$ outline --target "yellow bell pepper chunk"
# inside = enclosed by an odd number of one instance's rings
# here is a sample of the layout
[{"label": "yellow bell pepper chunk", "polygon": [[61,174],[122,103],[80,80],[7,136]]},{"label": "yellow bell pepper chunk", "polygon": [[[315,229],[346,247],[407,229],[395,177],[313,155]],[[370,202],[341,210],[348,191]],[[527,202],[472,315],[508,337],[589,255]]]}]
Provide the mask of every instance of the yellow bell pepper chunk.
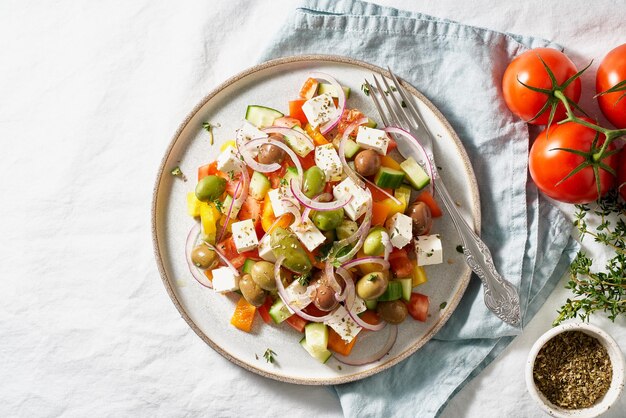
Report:
[{"label": "yellow bell pepper chunk", "polygon": [[323,134],[320,133],[319,129],[315,128],[316,129],[312,128],[310,124],[306,124],[305,126],[305,130],[308,135],[313,139],[315,146],[324,145],[329,143],[329,141],[325,138]]},{"label": "yellow bell pepper chunk", "polygon": [[418,286],[427,282],[428,280],[425,270],[422,266],[418,266],[416,265],[412,273],[412,286],[414,287]]},{"label": "yellow bell pepper chunk", "polygon": [[389,198],[383,200],[379,203],[381,203],[389,208],[389,211],[387,217],[388,219],[397,213],[403,213],[406,209],[406,203],[401,199],[397,199],[400,200],[400,204],[396,203],[393,199]]},{"label": "yellow bell pepper chunk", "polygon": [[221,145],[220,150],[221,151],[223,152],[227,147],[231,146],[235,148],[236,148],[236,143],[234,140],[230,140]]},{"label": "yellow bell pepper chunk", "polygon": [[203,238],[211,244],[215,244],[216,235],[218,223],[221,215],[217,208],[212,204],[202,202],[200,209],[200,214]]},{"label": "yellow bell pepper chunk", "polygon": [[381,165],[385,167],[386,167],[400,171],[402,171],[402,169],[399,163],[391,157],[386,155],[381,157]]},{"label": "yellow bell pepper chunk", "polygon": [[[379,272],[383,271],[383,270],[382,266],[378,263],[364,263],[366,264],[362,264],[357,267],[362,275],[365,275],[374,272]],[[368,257],[364,252],[362,248],[358,251],[357,255],[357,259],[358,258]]]},{"label": "yellow bell pepper chunk", "polygon": [[200,217],[201,213],[200,210],[203,203],[196,198],[195,192],[188,192],[187,197],[187,202],[188,214],[193,217],[196,218],[196,217]]},{"label": "yellow bell pepper chunk", "polygon": [[411,190],[409,187],[405,186],[401,186],[395,190],[394,195],[397,199],[404,203],[405,211],[408,206],[408,204],[410,200],[411,194]]}]

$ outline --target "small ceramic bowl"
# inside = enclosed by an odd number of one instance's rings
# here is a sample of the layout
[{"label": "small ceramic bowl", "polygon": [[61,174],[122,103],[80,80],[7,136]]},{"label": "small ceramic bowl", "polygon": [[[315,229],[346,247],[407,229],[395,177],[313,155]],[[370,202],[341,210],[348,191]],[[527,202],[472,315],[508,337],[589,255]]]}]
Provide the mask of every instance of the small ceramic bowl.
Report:
[{"label": "small ceramic bowl", "polygon": [[[555,417],[572,418],[591,418],[596,417],[607,411],[617,400],[624,385],[624,357],[619,346],[614,339],[601,329],[593,325],[585,323],[566,323],[553,328],[546,332],[537,340],[531,349],[527,360],[525,377],[528,390],[531,396],[547,414]],[[553,404],[539,391],[534,382],[533,373],[535,360],[541,348],[551,339],[557,335],[569,331],[580,331],[597,339],[606,349],[609,355],[613,370],[612,381],[607,393],[592,406],[584,409],[564,409]]]}]

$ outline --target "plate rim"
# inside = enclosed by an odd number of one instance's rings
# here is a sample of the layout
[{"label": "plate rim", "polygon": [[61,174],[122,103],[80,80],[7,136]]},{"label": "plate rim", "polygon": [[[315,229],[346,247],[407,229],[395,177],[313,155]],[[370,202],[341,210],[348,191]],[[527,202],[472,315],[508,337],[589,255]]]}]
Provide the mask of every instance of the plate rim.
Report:
[{"label": "plate rim", "polygon": [[[210,339],[189,316],[177,296],[167,275],[161,255],[157,231],[157,204],[159,197],[159,190],[168,158],[182,133],[196,114],[215,96],[234,83],[257,72],[285,64],[307,62],[326,62],[352,65],[372,71],[390,78],[389,72],[381,67],[356,59],[337,55],[315,54],[307,54],[277,58],[254,65],[232,76],[214,88],[197,103],[179,125],[168,145],[159,165],[153,189],[151,209],[151,231],[153,246],[153,252],[162,282],[172,302],[189,327],[211,348],[232,363],[249,371],[267,378],[283,382],[304,385],[330,385],[346,383],[363,379],[395,366],[417,351],[436,335],[456,309],[468,286],[471,276],[471,270],[467,269],[461,280],[459,289],[448,304],[449,309],[442,315],[434,326],[416,343],[397,355],[393,360],[370,369],[334,378],[297,378],[269,372],[256,367],[237,358]],[[480,196],[477,182],[473,168],[466,150],[456,132],[445,117],[426,96],[406,81],[400,79],[401,84],[417,97],[434,113],[457,146],[465,168],[469,174],[470,191],[473,203],[471,210],[475,230],[480,236],[481,222]]]}]

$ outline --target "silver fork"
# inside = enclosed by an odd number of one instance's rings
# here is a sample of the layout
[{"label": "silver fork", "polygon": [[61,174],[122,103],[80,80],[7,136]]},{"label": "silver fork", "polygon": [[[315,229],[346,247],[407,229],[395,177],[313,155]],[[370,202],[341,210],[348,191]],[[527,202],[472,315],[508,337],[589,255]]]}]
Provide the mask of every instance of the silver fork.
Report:
[{"label": "silver fork", "polygon": [[[438,172],[433,155],[432,138],[418,111],[396,76],[389,70],[394,87],[390,86],[385,77],[381,77],[386,90],[383,89],[377,77],[373,74],[376,87],[371,86],[367,80],[365,82],[374,103],[383,121],[386,126],[395,126],[405,129],[413,135],[420,138],[420,142],[425,149],[433,171],[433,183],[458,232],[462,242],[463,251],[467,263],[480,279],[483,284],[485,304],[499,319],[514,326],[520,326],[521,318],[519,296],[514,286],[500,275],[496,269],[490,251],[486,245],[464,219],[459,212]],[[377,95],[381,98],[387,112],[384,112]],[[394,93],[395,89],[402,99],[401,103]]]}]

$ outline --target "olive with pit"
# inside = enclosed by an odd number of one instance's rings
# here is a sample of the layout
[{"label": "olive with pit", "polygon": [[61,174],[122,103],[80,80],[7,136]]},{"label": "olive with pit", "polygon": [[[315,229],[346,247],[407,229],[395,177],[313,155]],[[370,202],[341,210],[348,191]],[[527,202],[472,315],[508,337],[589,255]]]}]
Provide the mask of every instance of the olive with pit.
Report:
[{"label": "olive with pit", "polygon": [[255,283],[261,288],[265,290],[273,291],[277,288],[276,283],[274,275],[274,264],[266,261],[258,261],[251,267],[250,274]]},{"label": "olive with pit", "polygon": [[280,148],[272,144],[264,144],[259,147],[259,151],[257,159],[259,163],[263,164],[282,163],[285,157],[285,152]]},{"label": "olive with pit", "polygon": [[214,264],[216,260],[216,253],[207,246],[206,244],[202,243],[194,248],[191,254],[191,258],[194,265],[200,268],[206,269],[211,268]]},{"label": "olive with pit", "polygon": [[246,274],[240,278],[239,283],[239,288],[244,298],[251,304],[257,307],[263,305],[268,294],[262,289],[257,284],[252,278],[250,274]]},{"label": "olive with pit", "polygon": [[314,211],[312,217],[313,223],[322,231],[328,231],[333,230],[339,226],[342,222],[344,217],[344,208],[339,208],[334,210],[328,211]]},{"label": "olive with pit", "polygon": [[385,246],[383,242],[382,233],[385,230],[382,228],[373,228],[369,233],[366,238],[363,245],[363,250],[366,255],[371,256],[379,256],[383,254],[385,249]]},{"label": "olive with pit", "polygon": [[356,156],[354,160],[355,166],[356,171],[363,176],[371,176],[376,174],[379,170],[381,166],[381,162],[380,157],[375,151],[371,150],[364,150],[359,152]]},{"label": "olive with pit", "polygon": [[323,311],[331,311],[337,307],[339,303],[335,297],[335,292],[332,287],[324,283],[320,283],[316,286],[313,301],[314,305],[318,308]]},{"label": "olive with pit", "polygon": [[430,208],[426,204],[422,202],[417,201],[412,204],[409,208],[407,214],[413,219],[412,225],[413,235],[419,236],[427,234],[432,226],[432,216]]},{"label": "olive with pit", "polygon": [[303,192],[307,197],[312,198],[322,192],[325,186],[325,174],[320,168],[316,166],[312,166],[304,172],[303,177]]},{"label": "olive with pit", "polygon": [[358,228],[358,224],[354,221],[348,219],[344,219],[341,223],[336,229],[337,239],[341,240],[349,237],[353,235],[357,232]]},{"label": "olive with pit", "polygon": [[388,284],[388,280],[382,272],[373,272],[363,276],[357,283],[356,288],[357,295],[364,300],[372,300],[377,298],[383,294],[387,288]]},{"label": "olive with pit", "polygon": [[198,200],[204,202],[208,202],[218,198],[223,194],[226,188],[226,179],[215,175],[208,175],[200,180],[196,186],[195,190],[195,194]]},{"label": "olive with pit", "polygon": [[398,324],[402,322],[406,319],[408,312],[407,306],[403,302],[399,300],[392,301],[378,302],[377,307],[377,311],[380,317],[387,322],[393,324]]}]

